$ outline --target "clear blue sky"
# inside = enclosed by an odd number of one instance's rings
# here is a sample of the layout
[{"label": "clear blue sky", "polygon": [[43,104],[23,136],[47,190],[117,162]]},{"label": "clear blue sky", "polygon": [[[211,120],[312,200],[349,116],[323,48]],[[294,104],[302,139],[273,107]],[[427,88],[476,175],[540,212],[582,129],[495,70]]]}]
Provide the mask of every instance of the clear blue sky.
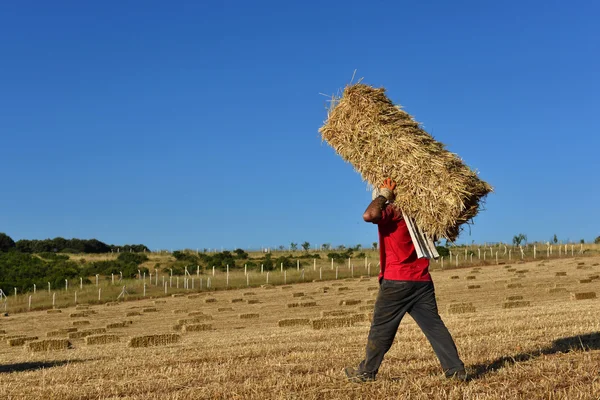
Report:
[{"label": "clear blue sky", "polygon": [[370,84],[387,87],[389,95],[495,187],[485,210],[458,242],[510,241],[513,235],[522,231],[532,240],[549,240],[555,232],[561,240],[591,240],[600,234],[599,182],[600,120],[600,3],[593,1],[395,1],[324,1],[237,1],[169,2],[147,1],[21,1],[0,3],[0,161],[3,173],[0,197],[0,229],[17,240],[56,237],[96,238],[112,244],[143,243],[154,249],[274,246],[307,240],[314,244],[369,244],[377,240],[375,227],[362,222],[361,215],[371,198],[358,174],[319,139],[318,129],[326,117],[324,93],[333,93],[350,81],[354,70]]}]

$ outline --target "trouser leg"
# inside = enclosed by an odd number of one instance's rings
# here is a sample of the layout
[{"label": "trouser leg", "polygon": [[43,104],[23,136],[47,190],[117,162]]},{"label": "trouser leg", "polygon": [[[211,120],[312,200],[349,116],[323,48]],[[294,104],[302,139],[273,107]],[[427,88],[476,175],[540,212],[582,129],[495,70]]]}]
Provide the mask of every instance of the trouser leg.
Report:
[{"label": "trouser leg", "polygon": [[464,369],[464,365],[459,357],[457,349],[453,339],[438,312],[433,283],[429,282],[423,287],[421,295],[418,301],[416,301],[409,313],[421,329],[432,346],[434,351],[440,362],[443,369],[446,374],[451,374]]}]

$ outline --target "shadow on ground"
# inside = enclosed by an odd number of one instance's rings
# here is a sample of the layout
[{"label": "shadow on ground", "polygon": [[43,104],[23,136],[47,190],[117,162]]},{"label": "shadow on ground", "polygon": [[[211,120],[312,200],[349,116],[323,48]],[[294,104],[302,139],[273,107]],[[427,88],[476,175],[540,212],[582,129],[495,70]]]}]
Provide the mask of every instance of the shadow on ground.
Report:
[{"label": "shadow on ground", "polygon": [[586,334],[563,338],[553,341],[551,346],[536,351],[531,353],[520,353],[513,356],[504,356],[487,363],[478,364],[468,367],[471,373],[473,379],[480,378],[489,373],[514,364],[531,360],[544,355],[550,355],[560,353],[565,353],[573,351],[581,351],[600,350],[600,332]]},{"label": "shadow on ground", "polygon": [[56,360],[54,361],[47,361],[29,362],[10,364],[0,364],[0,373],[8,373],[17,372],[34,371],[40,369],[50,368],[55,367],[71,364],[84,362],[90,360]]}]

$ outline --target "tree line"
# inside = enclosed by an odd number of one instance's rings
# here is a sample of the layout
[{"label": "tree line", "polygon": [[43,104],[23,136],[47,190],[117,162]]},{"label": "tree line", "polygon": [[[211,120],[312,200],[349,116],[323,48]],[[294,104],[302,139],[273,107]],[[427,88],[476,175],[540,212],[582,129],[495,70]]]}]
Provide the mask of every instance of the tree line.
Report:
[{"label": "tree line", "polygon": [[84,253],[94,254],[116,252],[149,252],[149,249],[144,244],[137,244],[120,246],[107,244],[96,239],[79,239],[75,238],[69,239],[58,237],[52,239],[36,240],[31,240],[23,239],[15,242],[11,237],[4,233],[0,233],[0,252],[13,251],[32,254],[35,253],[69,253],[73,254]]}]

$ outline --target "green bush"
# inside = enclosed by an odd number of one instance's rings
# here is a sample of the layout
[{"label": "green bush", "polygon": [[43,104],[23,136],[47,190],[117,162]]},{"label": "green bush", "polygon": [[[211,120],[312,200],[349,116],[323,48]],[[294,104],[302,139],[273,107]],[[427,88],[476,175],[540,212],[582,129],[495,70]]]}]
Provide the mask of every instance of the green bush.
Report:
[{"label": "green bush", "polygon": [[5,252],[13,249],[17,246],[16,245],[12,238],[6,234],[4,233],[0,233],[0,252]]},{"label": "green bush", "polygon": [[147,261],[148,261],[148,257],[144,254],[132,253],[121,253],[117,258],[118,261],[125,263],[132,263],[136,265],[139,265]]}]

